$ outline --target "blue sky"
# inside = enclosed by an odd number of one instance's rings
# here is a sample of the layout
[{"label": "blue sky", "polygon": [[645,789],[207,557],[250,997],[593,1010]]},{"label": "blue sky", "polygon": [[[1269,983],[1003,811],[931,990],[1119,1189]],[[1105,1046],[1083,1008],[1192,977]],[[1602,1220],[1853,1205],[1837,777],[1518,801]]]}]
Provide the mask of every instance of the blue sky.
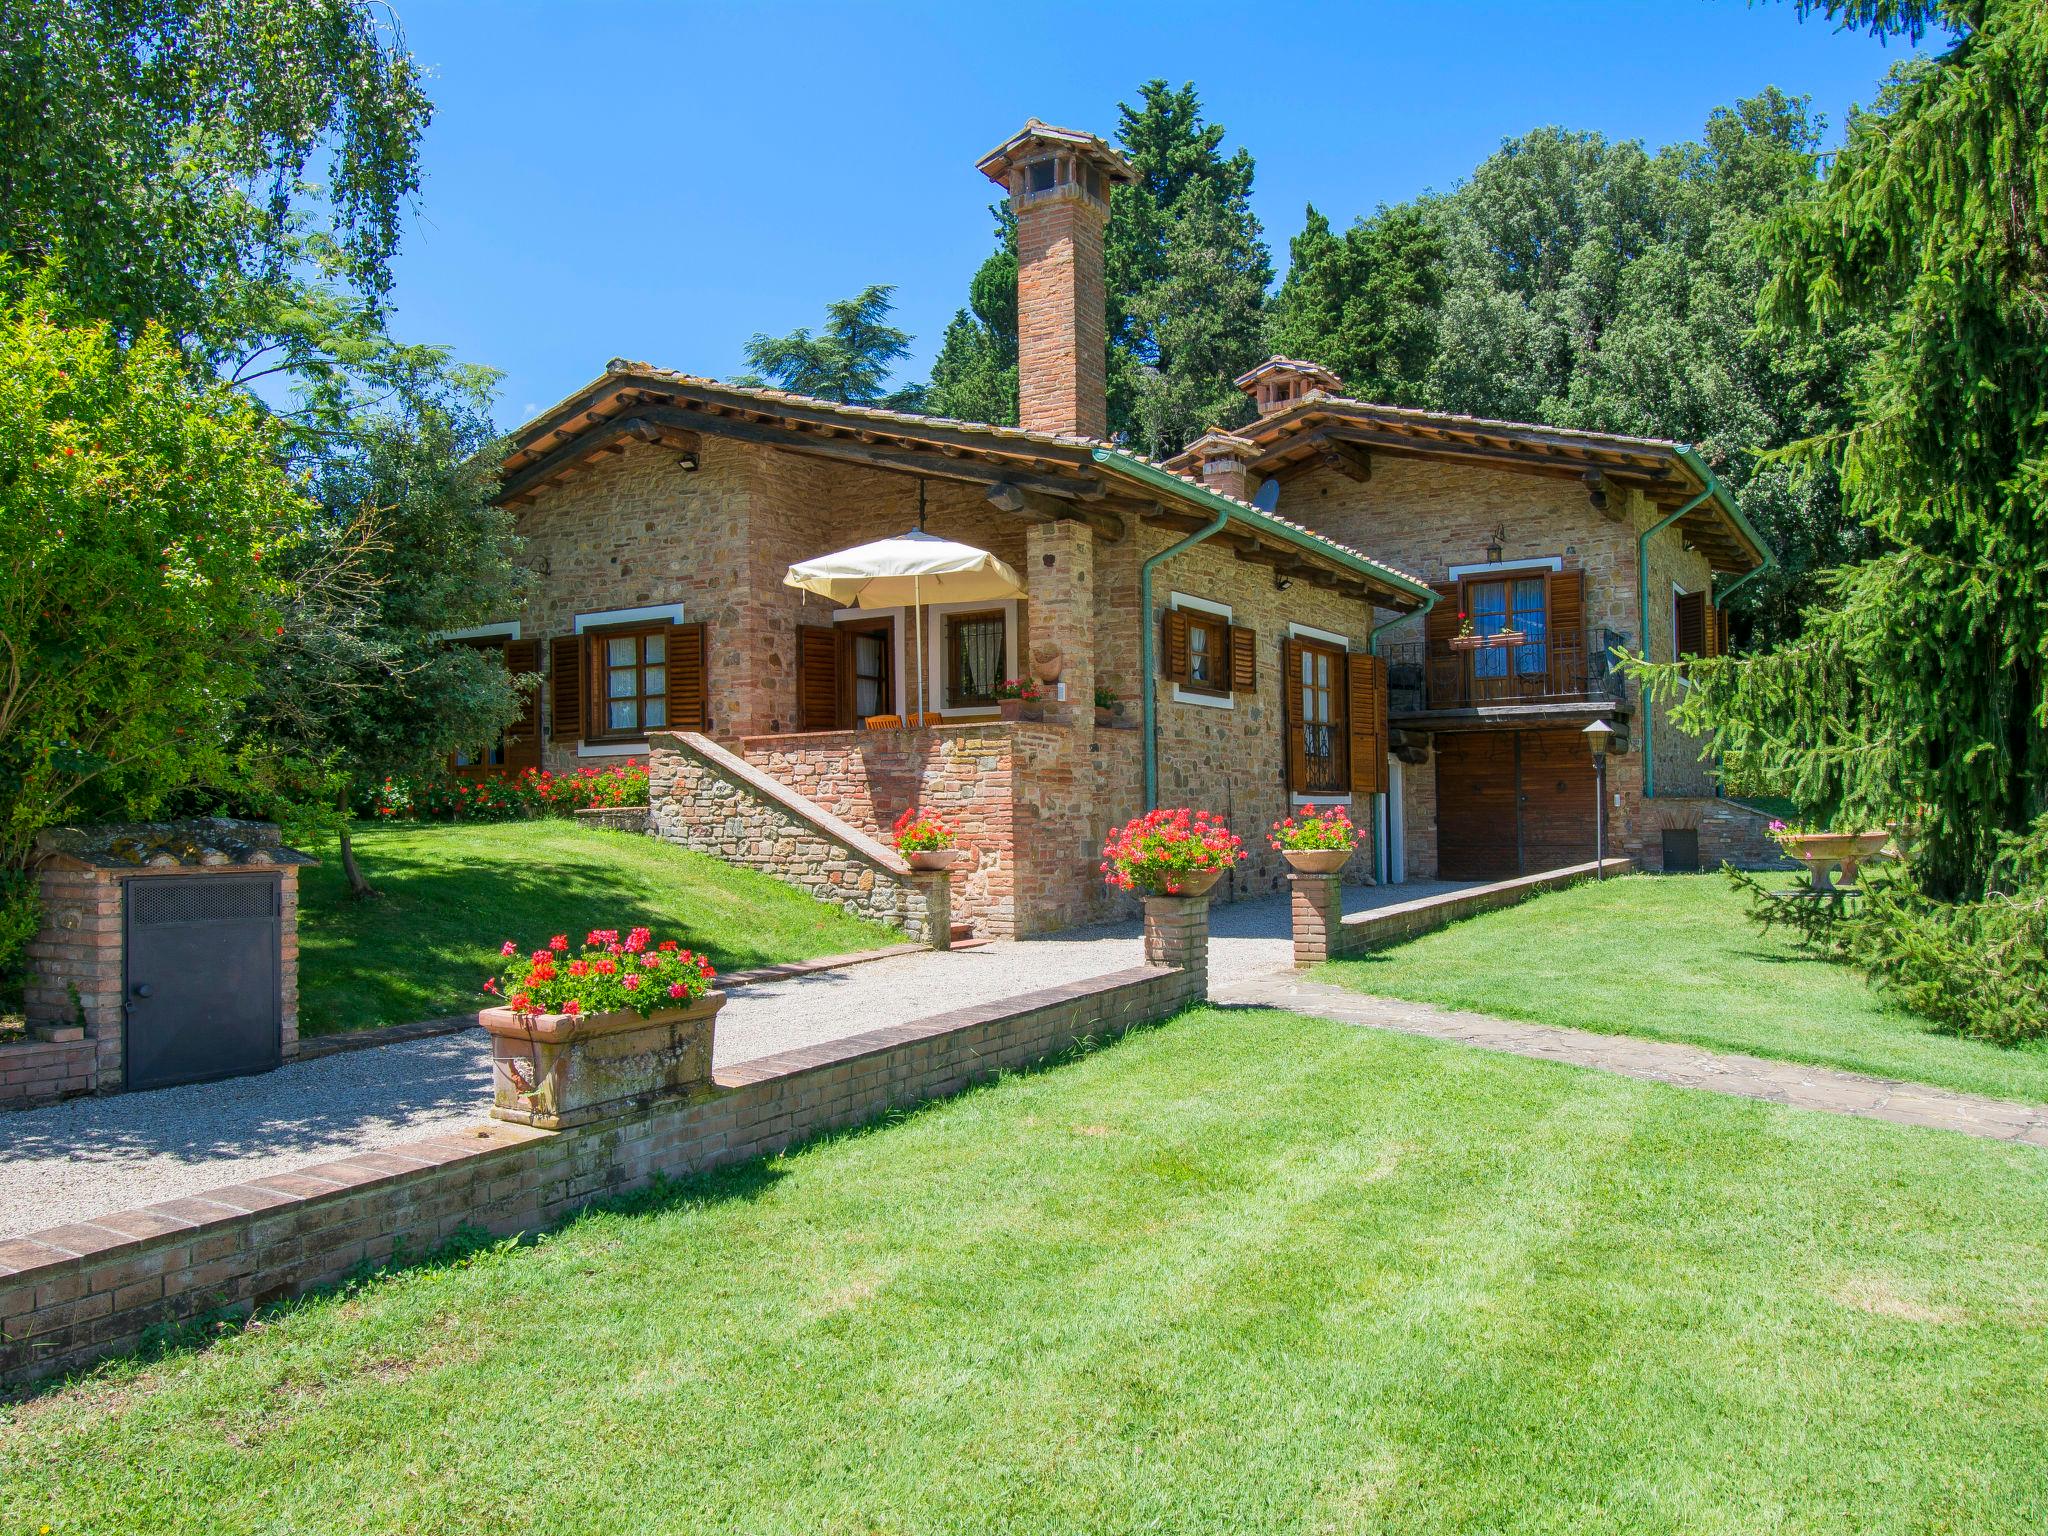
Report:
[{"label": "blue sky", "polygon": [[898,284],[899,322],[918,338],[905,378],[921,378],[989,243],[992,187],[973,162],[1031,116],[1111,135],[1118,105],[1151,76],[1197,83],[1209,116],[1257,157],[1256,206],[1280,267],[1309,200],[1341,226],[1373,206],[1452,186],[1505,138],[1550,122],[1657,145],[1697,135],[1709,109],[1770,84],[1811,96],[1837,133],[1851,103],[1868,101],[1901,49],[1797,18],[1789,4],[1746,5],[1733,0],[1581,0],[1565,4],[1149,4],[1114,7],[481,3],[477,0],[397,0],[408,43],[427,69],[438,113],[424,145],[424,193],[397,267],[398,332],[503,370],[499,423],[511,427],[596,375],[615,354],[720,377],[741,370],[748,336],[819,323],[825,303],[875,281]]}]

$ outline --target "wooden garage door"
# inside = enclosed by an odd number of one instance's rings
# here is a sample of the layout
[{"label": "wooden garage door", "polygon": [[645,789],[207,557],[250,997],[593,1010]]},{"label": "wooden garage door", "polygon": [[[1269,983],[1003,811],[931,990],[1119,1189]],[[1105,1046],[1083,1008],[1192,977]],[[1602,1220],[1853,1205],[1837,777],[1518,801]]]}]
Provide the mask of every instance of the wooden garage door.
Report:
[{"label": "wooden garage door", "polygon": [[1590,754],[1576,729],[1528,732],[1443,733],[1437,739],[1439,875],[1446,879],[1492,880],[1545,870],[1591,858],[1594,844],[1594,777]]},{"label": "wooden garage door", "polygon": [[1485,880],[1509,878],[1518,873],[1515,753],[1513,734],[1492,732],[1442,733],[1436,739],[1437,806],[1439,873],[1442,879]]}]

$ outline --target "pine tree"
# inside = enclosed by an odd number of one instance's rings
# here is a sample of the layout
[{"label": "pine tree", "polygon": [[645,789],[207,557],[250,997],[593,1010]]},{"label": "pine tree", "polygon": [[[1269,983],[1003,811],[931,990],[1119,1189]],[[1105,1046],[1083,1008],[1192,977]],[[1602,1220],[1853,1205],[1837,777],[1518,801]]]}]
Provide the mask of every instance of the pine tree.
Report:
[{"label": "pine tree", "polygon": [[994,210],[1000,247],[982,263],[971,282],[969,308],[958,311],[948,326],[926,390],[926,408],[935,415],[1012,426],[1018,421],[1018,378],[1017,267],[1015,222],[1004,205]]},{"label": "pine tree", "polygon": [[923,390],[889,395],[885,387],[894,365],[908,355],[911,336],[887,323],[893,309],[893,285],[873,284],[850,298],[827,304],[827,322],[819,336],[802,327],[780,338],[756,332],[745,348],[748,361],[782,388],[800,394],[847,404],[882,404],[915,410],[921,406]]}]

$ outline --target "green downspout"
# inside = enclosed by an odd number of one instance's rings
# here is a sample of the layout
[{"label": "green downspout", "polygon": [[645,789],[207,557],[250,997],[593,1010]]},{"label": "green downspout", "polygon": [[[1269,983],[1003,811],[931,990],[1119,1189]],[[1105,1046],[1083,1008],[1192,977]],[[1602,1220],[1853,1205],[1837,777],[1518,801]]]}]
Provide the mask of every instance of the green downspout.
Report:
[{"label": "green downspout", "polygon": [[[1391,835],[1390,825],[1382,835],[1381,825],[1387,818],[1384,794],[1375,794],[1372,821],[1375,847],[1374,873],[1376,881],[1382,885],[1389,882],[1391,871],[1387,850]],[[1367,642],[1367,654],[1377,655],[1378,640],[1382,631],[1413,618],[1423,618],[1426,632],[1426,616],[1441,599],[1441,595],[1432,590],[1421,608],[1412,613],[1401,614],[1370,629]]]},{"label": "green downspout", "polygon": [[[1678,444],[1674,455],[1699,478],[1703,490],[1675,511],[1643,532],[1638,540],[1638,567],[1640,610],[1639,639],[1644,659],[1650,659],[1650,589],[1647,553],[1650,539],[1709,499],[1717,499],[1740,530],[1764,556],[1764,566],[1744,577],[1744,581],[1760,573],[1773,560],[1769,547],[1744,516],[1732,496],[1690,445]],[[1643,701],[1642,741],[1644,797],[1652,800],[1656,797],[1653,740],[1654,710],[1647,694]]]},{"label": "green downspout", "polygon": [[1158,622],[1153,610],[1153,575],[1156,567],[1221,532],[1231,516],[1227,506],[1219,506],[1212,522],[1145,560],[1141,567],[1140,592],[1143,761],[1144,775],[1144,809],[1148,812],[1158,807],[1157,696],[1160,680],[1156,674],[1156,638]]}]

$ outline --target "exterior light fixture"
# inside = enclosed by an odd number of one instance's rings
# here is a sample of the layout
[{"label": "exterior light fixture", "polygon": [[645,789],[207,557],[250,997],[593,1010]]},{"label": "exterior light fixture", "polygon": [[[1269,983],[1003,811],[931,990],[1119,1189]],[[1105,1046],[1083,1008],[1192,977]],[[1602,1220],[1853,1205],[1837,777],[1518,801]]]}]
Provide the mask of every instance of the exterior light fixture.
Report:
[{"label": "exterior light fixture", "polygon": [[1607,755],[1616,732],[1605,720],[1597,719],[1582,731],[1593,757],[1596,781],[1596,879],[1604,880],[1606,816],[1607,795],[1605,782]]},{"label": "exterior light fixture", "polygon": [[698,454],[694,451],[683,451],[677,459],[677,467],[687,473],[693,473],[697,471],[700,463]]},{"label": "exterior light fixture", "polygon": [[1496,527],[1486,546],[1488,564],[1498,564],[1502,561],[1504,549],[1504,523]]}]

